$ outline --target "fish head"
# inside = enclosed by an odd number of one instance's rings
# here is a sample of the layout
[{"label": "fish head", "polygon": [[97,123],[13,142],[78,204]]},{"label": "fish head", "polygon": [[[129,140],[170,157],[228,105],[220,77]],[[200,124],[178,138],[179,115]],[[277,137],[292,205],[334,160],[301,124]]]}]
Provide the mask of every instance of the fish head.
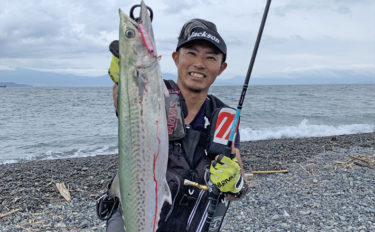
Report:
[{"label": "fish head", "polygon": [[146,6],[142,0],[141,7],[140,16],[137,21],[131,18],[120,10],[120,57],[126,59],[132,59],[132,63],[137,67],[141,68],[150,65],[155,62],[158,58],[156,52],[151,20]]},{"label": "fish head", "polygon": [[155,58],[150,55],[146,45],[143,40],[140,27],[138,23],[125,14],[120,10],[120,48],[119,50],[120,54],[120,58],[125,60],[125,62],[135,66],[135,67],[139,67],[147,65],[153,63]]}]

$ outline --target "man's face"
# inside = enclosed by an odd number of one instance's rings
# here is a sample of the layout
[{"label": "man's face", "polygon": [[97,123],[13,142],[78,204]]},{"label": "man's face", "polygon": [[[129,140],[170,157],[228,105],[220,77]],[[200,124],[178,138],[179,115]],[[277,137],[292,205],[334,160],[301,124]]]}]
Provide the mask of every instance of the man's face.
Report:
[{"label": "man's face", "polygon": [[194,43],[187,47],[181,47],[178,52],[174,52],[172,55],[173,58],[178,70],[178,84],[180,88],[187,91],[196,92],[206,92],[207,94],[209,88],[215,80],[218,75],[226,68],[227,64],[224,62],[222,62],[223,54],[219,53],[212,47],[208,44],[203,42],[197,42],[199,43]]}]

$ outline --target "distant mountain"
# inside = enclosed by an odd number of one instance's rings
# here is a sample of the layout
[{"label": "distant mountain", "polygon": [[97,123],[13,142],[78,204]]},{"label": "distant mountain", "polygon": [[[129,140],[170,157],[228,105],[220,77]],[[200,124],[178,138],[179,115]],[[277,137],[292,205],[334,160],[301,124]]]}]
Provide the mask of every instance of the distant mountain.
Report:
[{"label": "distant mountain", "polygon": [[69,74],[61,74],[49,72],[44,72],[26,69],[17,69],[13,70],[0,70],[0,82],[12,82],[22,84],[30,85],[35,87],[44,86],[80,86],[111,86],[112,82],[109,77],[105,75],[97,77],[86,77]]},{"label": "distant mountain", "polygon": [[267,85],[288,85],[311,84],[375,84],[375,70],[373,69],[354,70],[330,69],[321,69],[315,70],[282,73],[273,74],[261,77],[254,78],[252,83],[256,85],[258,84]]},{"label": "distant mountain", "polygon": [[[321,70],[299,72],[279,73],[272,74],[265,76],[255,76],[250,79],[250,85],[285,85],[308,84],[375,84],[375,70],[363,70],[359,71],[347,70],[321,69]],[[59,86],[63,87],[77,86],[75,87],[84,86],[112,86],[113,84],[107,74],[96,77],[91,77],[79,76],[71,74],[62,74],[50,72],[44,72],[26,69],[17,69],[13,70],[0,70],[0,83],[9,82],[36,87],[41,86]],[[215,85],[242,85],[245,78],[244,76],[237,76],[227,79],[223,78],[226,76],[220,76],[215,80]],[[171,79],[176,81],[177,79],[176,75],[171,73],[163,73],[162,75],[164,79]]]},{"label": "distant mountain", "polygon": [[0,82],[0,87],[31,87],[30,85],[22,84],[20,84],[12,82]]},{"label": "distant mountain", "polygon": [[[93,77],[79,76],[71,74],[62,74],[51,72],[44,72],[26,69],[16,69],[14,70],[0,70],[0,83],[11,83],[21,83],[26,86],[42,87],[46,86],[65,87],[81,87],[85,86],[89,87],[108,86],[112,86],[113,82],[112,81],[107,74],[101,76]],[[171,79],[177,81],[177,76],[170,73],[163,73],[162,75],[164,79]],[[22,86],[19,84],[18,84],[17,88]],[[6,85],[10,87],[11,85]]]}]

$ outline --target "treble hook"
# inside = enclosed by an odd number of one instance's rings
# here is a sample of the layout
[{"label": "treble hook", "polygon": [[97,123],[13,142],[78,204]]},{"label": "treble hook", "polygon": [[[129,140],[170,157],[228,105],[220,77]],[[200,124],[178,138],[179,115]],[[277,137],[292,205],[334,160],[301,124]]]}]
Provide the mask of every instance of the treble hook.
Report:
[{"label": "treble hook", "polygon": [[[135,4],[137,5],[133,5],[130,10],[130,18],[136,21],[138,21],[139,18],[135,18],[134,15],[134,9],[138,7],[141,7],[141,4]],[[149,15],[152,22],[153,19],[153,12],[151,8],[147,6],[146,5],[148,12],[149,10]]]}]

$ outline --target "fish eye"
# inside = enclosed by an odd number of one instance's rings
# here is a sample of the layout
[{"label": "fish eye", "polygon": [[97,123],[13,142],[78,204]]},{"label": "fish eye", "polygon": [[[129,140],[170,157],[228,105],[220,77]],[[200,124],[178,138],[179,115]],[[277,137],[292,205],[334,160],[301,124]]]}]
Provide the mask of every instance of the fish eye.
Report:
[{"label": "fish eye", "polygon": [[125,31],[125,36],[128,38],[134,38],[135,36],[135,31],[133,29],[129,29]]}]

